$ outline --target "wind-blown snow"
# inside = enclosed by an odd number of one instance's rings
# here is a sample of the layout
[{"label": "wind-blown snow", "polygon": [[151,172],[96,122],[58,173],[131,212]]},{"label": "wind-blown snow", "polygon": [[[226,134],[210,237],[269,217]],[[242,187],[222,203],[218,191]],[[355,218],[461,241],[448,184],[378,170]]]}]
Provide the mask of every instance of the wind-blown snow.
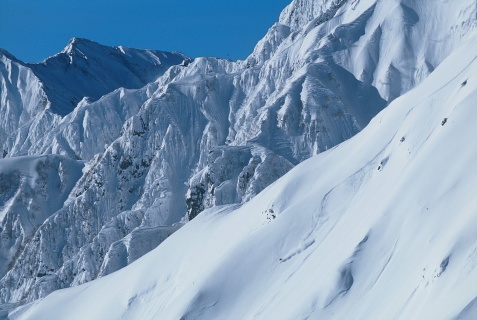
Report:
[{"label": "wind-blown snow", "polygon": [[397,99],[375,117],[361,133],[331,150],[305,161],[243,206],[223,206],[207,210],[163,242],[158,248],[122,270],[82,286],[54,292],[44,299],[10,313],[11,319],[254,319],[305,319],[309,318],[342,319],[470,319],[476,318],[477,272],[476,149],[468,146],[477,133],[473,122],[477,115],[477,41],[473,40],[456,51],[417,88]]}]

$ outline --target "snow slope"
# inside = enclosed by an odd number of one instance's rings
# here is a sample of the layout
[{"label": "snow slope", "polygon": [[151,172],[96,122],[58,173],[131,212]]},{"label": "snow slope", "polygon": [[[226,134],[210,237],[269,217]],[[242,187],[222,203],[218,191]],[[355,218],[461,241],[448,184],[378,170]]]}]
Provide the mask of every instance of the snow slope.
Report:
[{"label": "snow slope", "polygon": [[158,248],[122,270],[84,285],[55,292],[43,299],[10,313],[12,319],[333,319],[473,319],[477,316],[477,232],[476,165],[477,149],[471,146],[477,131],[474,120],[477,116],[477,38],[455,52],[418,87],[394,101],[373,119],[361,133],[336,147],[298,165],[275,183],[243,206],[223,206],[207,210],[163,242]]},{"label": "snow slope", "polygon": [[477,29],[477,8],[473,0],[444,1],[425,0],[421,1],[405,0],[370,1],[362,0],[294,0],[281,14],[279,22],[289,26],[296,36],[305,36],[304,46],[312,44],[314,39],[319,39],[325,36],[332,41],[335,50],[333,54],[334,60],[360,80],[373,85],[387,101],[391,101],[414,87],[429,75],[441,61],[451,53],[463,40],[471,37]]},{"label": "snow slope", "polygon": [[[31,70],[7,52],[0,49],[0,100],[1,104],[0,113],[0,154],[3,158],[7,156],[11,150],[8,146],[13,144],[6,141],[18,139],[14,133],[21,130],[22,127],[37,128],[44,131],[46,126],[41,124],[41,121],[35,121],[35,119],[47,117],[39,116],[48,105],[47,97],[42,88],[41,82]],[[25,132],[17,136],[26,136],[29,132]]]},{"label": "snow slope", "polygon": [[[64,51],[37,65],[24,64],[5,52],[0,65],[1,77],[0,136],[4,157],[13,158],[23,155],[57,154],[85,162],[83,173],[69,194],[70,200],[55,212],[41,213],[53,217],[39,225],[9,269],[0,279],[0,302],[32,301],[60,288],[81,284],[123,267],[154,247],[183,223],[195,217],[206,208],[246,202],[297,164],[348,139],[365,127],[372,118],[397,96],[411,89],[423,79],[458,45],[474,35],[477,26],[475,0],[443,1],[370,0],[326,1],[295,0],[286,9],[246,60],[236,62],[214,58],[199,58],[166,68],[169,64],[160,52],[103,46],[84,39],[73,39]],[[172,54],[171,60],[178,62],[185,56]],[[38,278],[26,275],[42,274],[49,269],[48,276]],[[7,240],[16,243],[15,234]]]},{"label": "snow slope", "polygon": [[[36,229],[55,212],[63,206],[75,184],[82,174],[83,163],[58,155],[49,155],[45,156],[37,156],[17,157],[13,159],[0,159],[0,271],[3,275],[10,268],[25,246],[31,239]],[[37,276],[40,277],[43,272],[39,271]]]}]

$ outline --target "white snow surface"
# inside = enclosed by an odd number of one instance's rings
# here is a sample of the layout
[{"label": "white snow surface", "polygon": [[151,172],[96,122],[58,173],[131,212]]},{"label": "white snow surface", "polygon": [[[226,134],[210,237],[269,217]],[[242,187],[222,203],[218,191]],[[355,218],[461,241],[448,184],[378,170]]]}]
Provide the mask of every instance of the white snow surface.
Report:
[{"label": "white snow surface", "polygon": [[[246,60],[236,61],[204,57],[191,60],[182,54],[120,47],[107,47],[85,39],[73,38],[63,51],[39,64],[25,64],[4,51],[0,51],[0,156],[16,161],[21,156],[53,155],[71,159],[71,167],[84,166],[80,173],[69,178],[71,187],[54,206],[44,206],[42,200],[57,197],[56,188],[48,189],[43,199],[19,188],[22,201],[34,208],[35,222],[27,231],[11,232],[9,227],[0,230],[9,249],[0,252],[0,261],[8,261],[0,272],[0,303],[24,303],[43,297],[57,289],[78,285],[106,275],[131,263],[156,246],[186,222],[208,208],[247,202],[297,164],[337,145],[359,132],[389,103],[420,83],[457,47],[475,36],[477,28],[475,0],[444,1],[370,0],[293,0]],[[18,211],[3,212],[3,221],[17,221]],[[322,171],[344,170],[330,162],[328,168],[320,167]],[[52,166],[58,173],[51,176],[61,176],[60,166]],[[369,156],[365,148],[360,157]],[[274,213],[265,218],[272,221]]]},{"label": "white snow surface", "polygon": [[[82,174],[83,163],[58,155],[44,155],[42,156],[30,156],[0,159],[0,271],[3,275],[11,266],[18,253],[31,239],[35,231],[55,212],[64,206],[72,189]],[[38,274],[46,274],[44,270],[38,270]],[[29,276],[33,275],[31,268]]]},{"label": "white snow surface", "polygon": [[10,314],[11,319],[339,319],[475,319],[477,315],[477,183],[477,149],[472,146],[477,130],[474,124],[477,114],[477,38],[457,50],[415,89],[396,99],[373,119],[363,131],[345,142],[300,164],[246,204],[222,206],[206,210],[166,240],[157,248],[124,269],[84,285],[54,292],[42,300],[17,309]]},{"label": "white snow surface", "polygon": [[[2,108],[0,110],[0,149],[2,157],[44,153],[59,153],[74,156],[75,149],[71,150],[71,146],[80,143],[83,129],[87,135],[88,126],[79,131],[78,122],[63,118],[79,106],[94,102],[103,96],[115,90],[139,89],[152,82],[162,75],[172,66],[191,59],[179,52],[165,52],[154,50],[143,50],[121,47],[108,47],[86,39],[72,38],[64,50],[40,63],[33,64],[21,62],[9,53],[0,49],[0,95]],[[101,114],[90,125],[94,125],[102,119],[113,126],[105,134],[113,132],[116,139],[117,135],[115,126],[122,126],[124,114],[135,113],[138,107],[128,107],[132,103],[126,99],[112,109],[124,107],[124,111],[118,111],[111,116],[111,106],[115,103],[109,102],[110,107],[104,111],[96,110]],[[63,134],[59,137],[51,135],[61,130]],[[95,129],[98,133],[105,130]],[[103,146],[99,140],[96,144]]]}]

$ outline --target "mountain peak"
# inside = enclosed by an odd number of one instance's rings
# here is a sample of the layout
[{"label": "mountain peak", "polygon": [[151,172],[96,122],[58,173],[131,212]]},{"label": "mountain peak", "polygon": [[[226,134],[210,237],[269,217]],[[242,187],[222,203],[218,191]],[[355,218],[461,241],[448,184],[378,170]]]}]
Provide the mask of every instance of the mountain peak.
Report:
[{"label": "mountain peak", "polygon": [[76,37],[74,37],[70,39],[65,47],[61,52],[67,54],[71,55],[72,54],[76,51],[83,49],[83,50],[88,47],[104,47],[104,46],[94,41],[88,39]]},{"label": "mountain peak", "polygon": [[320,18],[324,21],[334,16],[337,10],[349,0],[319,0],[315,1],[303,0],[295,0],[285,8],[280,15],[279,22],[290,27],[293,31],[297,31],[314,19]]},{"label": "mountain peak", "polygon": [[71,112],[84,97],[88,97],[94,100],[121,87],[132,89],[137,89],[153,81],[167,70],[171,65],[178,65],[189,58],[183,54],[175,52],[165,52],[153,50],[147,50],[122,47],[107,46],[88,39],[73,37],[61,52],[50,57],[41,63],[27,64],[42,81],[46,84],[45,89],[52,104],[52,111],[63,116]]}]

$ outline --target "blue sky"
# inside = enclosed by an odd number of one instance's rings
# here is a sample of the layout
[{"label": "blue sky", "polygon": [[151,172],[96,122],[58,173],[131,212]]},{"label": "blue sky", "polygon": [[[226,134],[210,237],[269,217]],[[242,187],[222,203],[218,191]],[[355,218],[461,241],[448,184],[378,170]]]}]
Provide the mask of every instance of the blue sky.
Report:
[{"label": "blue sky", "polygon": [[137,48],[145,48],[169,51],[180,51],[193,57],[202,56],[214,56],[235,59],[243,59],[252,51],[255,44],[278,18],[280,12],[291,0],[162,0],[0,0],[0,47],[7,50],[21,60],[28,62],[38,62],[62,50],[70,38],[75,37],[87,38],[106,45],[120,45]]}]

